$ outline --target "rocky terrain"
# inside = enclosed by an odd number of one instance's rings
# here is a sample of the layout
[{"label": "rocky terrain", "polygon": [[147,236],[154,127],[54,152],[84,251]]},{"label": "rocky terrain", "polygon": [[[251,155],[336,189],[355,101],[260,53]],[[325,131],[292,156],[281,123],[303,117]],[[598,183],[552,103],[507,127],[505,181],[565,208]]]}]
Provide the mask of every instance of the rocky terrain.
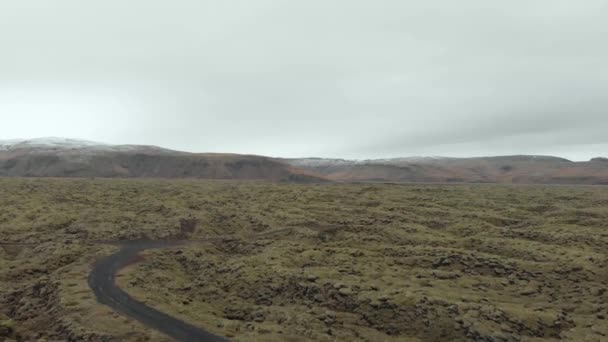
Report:
[{"label": "rocky terrain", "polygon": [[[608,257],[608,190],[604,187],[564,187],[480,185],[288,184],[228,181],[0,178],[0,231],[4,237],[0,247],[0,340],[169,341],[165,336],[98,303],[86,281],[94,261],[117,250],[118,242],[146,237],[153,239],[191,239],[193,244],[144,252],[140,261],[121,271],[116,282],[135,298],[158,310],[235,341],[598,341],[608,339],[608,273],[605,267]],[[196,240],[216,236],[222,238],[203,243]]]}]

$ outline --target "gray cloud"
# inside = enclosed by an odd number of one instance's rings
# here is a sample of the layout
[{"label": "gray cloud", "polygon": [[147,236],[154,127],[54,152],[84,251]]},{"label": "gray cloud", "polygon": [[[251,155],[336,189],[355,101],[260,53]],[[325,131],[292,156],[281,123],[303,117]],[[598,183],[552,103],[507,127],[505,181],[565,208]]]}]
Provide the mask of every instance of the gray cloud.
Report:
[{"label": "gray cloud", "polygon": [[359,0],[307,1],[271,0],[193,1],[129,1],[26,0],[0,3],[0,137],[65,136],[119,143],[145,143],[192,151],[222,151],[287,156],[329,156],[365,158],[427,154],[466,155],[517,153],[552,154],[580,160],[608,152],[608,102],[603,91],[608,88],[608,25],[604,19],[608,1],[522,0],[499,3],[484,1],[427,1],[418,3],[399,0],[365,1]]}]

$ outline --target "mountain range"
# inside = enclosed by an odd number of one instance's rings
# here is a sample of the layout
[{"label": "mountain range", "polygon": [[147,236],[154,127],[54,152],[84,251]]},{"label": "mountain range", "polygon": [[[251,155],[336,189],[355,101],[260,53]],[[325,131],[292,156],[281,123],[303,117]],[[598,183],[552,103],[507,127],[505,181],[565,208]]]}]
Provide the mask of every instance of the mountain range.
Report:
[{"label": "mountain range", "polygon": [[191,153],[144,145],[113,145],[88,141],[60,138],[40,138],[34,139],[0,140],[0,176],[53,177],[122,177],[226,179],[308,182],[340,181],[345,182],[428,182],[548,184],[608,184],[608,159],[598,157],[586,162],[575,162],[559,157],[525,155],[469,158],[425,157],[361,160],[310,158],[275,158],[262,156],[218,153]]}]

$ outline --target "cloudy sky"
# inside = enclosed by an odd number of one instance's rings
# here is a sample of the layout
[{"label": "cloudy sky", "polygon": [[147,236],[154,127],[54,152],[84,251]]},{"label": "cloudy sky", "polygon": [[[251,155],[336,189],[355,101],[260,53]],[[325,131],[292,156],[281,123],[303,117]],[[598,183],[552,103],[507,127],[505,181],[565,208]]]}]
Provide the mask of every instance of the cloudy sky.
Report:
[{"label": "cloudy sky", "polygon": [[550,154],[580,160],[608,153],[608,0],[415,1],[397,0],[129,0],[84,1],[80,0],[21,0],[0,2],[0,139],[58,136],[114,143],[152,144],[181,150],[250,153],[275,156],[368,158],[422,155],[468,156],[510,154]]}]

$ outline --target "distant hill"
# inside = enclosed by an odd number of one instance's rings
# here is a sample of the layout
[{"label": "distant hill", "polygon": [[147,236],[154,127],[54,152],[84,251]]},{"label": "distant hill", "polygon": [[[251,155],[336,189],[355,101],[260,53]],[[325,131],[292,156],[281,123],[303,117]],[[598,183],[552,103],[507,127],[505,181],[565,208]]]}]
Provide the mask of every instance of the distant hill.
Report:
[{"label": "distant hill", "polygon": [[599,157],[586,162],[573,162],[567,159],[549,156],[530,156],[526,155],[468,158],[426,157],[362,160],[307,158],[283,159],[251,155],[181,152],[154,146],[138,145],[112,145],[88,141],[59,138],[43,138],[26,140],[0,140],[0,176],[53,177],[123,177],[230,179],[303,182],[339,181],[350,182],[437,182],[545,184],[608,184],[608,159]]},{"label": "distant hill", "polygon": [[387,159],[365,160],[324,159],[316,158],[288,159],[284,160],[294,166],[336,181],[369,181],[392,182],[471,182],[537,184],[608,184],[608,158],[595,158],[588,162],[573,162],[567,159],[549,156],[535,156],[517,155],[511,156],[468,158],[421,157]]},{"label": "distant hill", "polygon": [[40,139],[0,141],[0,176],[55,177],[126,177],[178,178],[231,179],[305,182],[325,181],[323,179],[276,159],[261,156],[230,154],[200,154],[175,151],[152,146],[128,145],[111,145],[87,141],[57,138],[44,138]]}]

